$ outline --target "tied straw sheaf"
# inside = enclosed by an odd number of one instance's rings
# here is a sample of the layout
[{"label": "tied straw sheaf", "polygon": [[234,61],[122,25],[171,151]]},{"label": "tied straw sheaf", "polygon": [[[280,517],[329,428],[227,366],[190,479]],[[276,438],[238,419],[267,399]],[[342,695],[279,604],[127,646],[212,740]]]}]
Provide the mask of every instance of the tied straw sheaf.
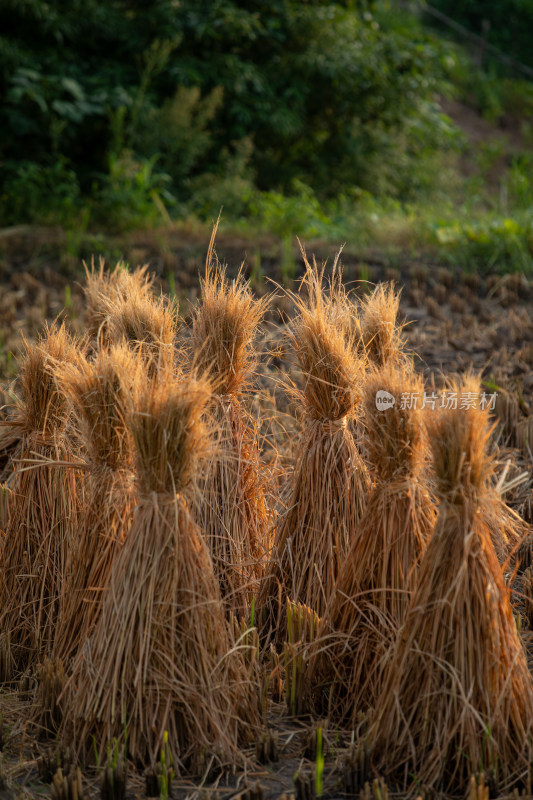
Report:
[{"label": "tied straw sheaf", "polygon": [[74,420],[85,456],[86,494],[86,510],[78,525],[76,537],[68,554],[65,579],[59,609],[54,649],[54,656],[67,665],[93,629],[100,613],[102,593],[107,584],[113,561],[130,527],[134,500],[132,439],[125,420],[125,406],[127,398],[136,394],[141,373],[139,359],[123,344],[99,352],[92,363],[82,358],[77,364],[65,364],[58,367],[57,375],[60,386],[71,402]]},{"label": "tied straw sheaf", "polygon": [[[512,611],[509,588],[505,583],[491,537],[495,498],[491,486],[495,461],[489,452],[490,423],[488,410],[477,404],[471,408],[443,409],[428,418],[439,505],[437,526],[420,563],[416,585],[401,632],[387,662],[382,694],[377,700],[368,738],[373,766],[402,791],[417,795],[420,784],[452,793],[465,792],[474,768],[491,776],[499,793],[521,784],[528,787],[532,754],[533,688]],[[452,383],[452,389],[480,396],[479,380],[469,376],[460,384]]]},{"label": "tied straw sheaf", "polygon": [[303,389],[291,388],[292,396],[303,409],[303,427],[291,479],[287,512],[278,522],[271,556],[259,595],[260,624],[263,641],[274,637],[280,644],[285,636],[286,622],[284,616],[286,599],[309,606],[320,616],[323,612],[356,531],[369,487],[367,471],[359,453],[352,427],[359,402],[364,365],[357,353],[358,341],[355,336],[353,322],[354,308],[343,287],[337,261],[333,268],[329,288],[324,288],[324,269],[310,264],[304,255],[306,270],[299,293],[293,297],[298,314],[290,326],[289,339],[302,373]]},{"label": "tied straw sheaf", "polygon": [[421,410],[406,408],[397,403],[383,411],[376,407],[376,395],[383,390],[395,398],[407,391],[422,391],[422,379],[389,363],[387,367],[372,371],[365,381],[362,406],[366,433],[365,441],[374,485],[334,589],[328,601],[315,643],[311,649],[308,687],[320,712],[332,714],[355,725],[359,714],[372,708],[381,689],[384,656],[404,620],[410,591],[416,578],[415,570],[434,527],[436,512],[428,489],[424,468],[426,441]]},{"label": "tied straw sheaf", "polygon": [[241,273],[231,282],[215,258],[213,237],[207,258],[205,278],[201,282],[200,300],[194,311],[191,333],[192,362],[196,370],[209,376],[214,392],[211,403],[211,412],[216,424],[218,446],[214,450],[205,470],[196,515],[199,526],[205,532],[226,607],[238,617],[247,617],[252,599],[257,591],[268,549],[269,512],[267,507],[265,470],[260,461],[256,424],[245,405],[258,359],[255,341],[259,326],[268,307],[269,299],[256,300]]},{"label": "tied straw sheaf", "polygon": [[37,344],[26,343],[20,367],[20,393],[15,410],[14,423],[22,433],[20,456],[14,466],[12,502],[0,559],[0,660],[2,679],[9,680],[52,652],[59,600],[63,585],[68,555],[74,541],[80,498],[79,473],[68,466],[72,460],[72,442],[68,434],[69,404],[55,377],[55,369],[62,364],[78,364],[82,356],[81,349],[62,326],[54,325],[43,333]]},{"label": "tied straw sheaf", "polygon": [[207,752],[222,764],[234,764],[243,759],[241,748],[251,737],[258,718],[253,701],[254,673],[242,648],[236,647],[226,617],[205,538],[191,516],[190,501],[197,489],[196,480],[200,463],[210,451],[210,440],[203,418],[210,399],[210,386],[204,380],[181,376],[174,381],[151,381],[144,377],[136,397],[132,397],[127,420],[134,443],[139,500],[128,536],[113,565],[98,621],[80,653],[66,689],[69,712],[62,729],[62,736],[90,754],[92,740],[101,757],[113,737],[127,745],[130,758],[155,765],[167,731],[175,765],[195,774],[206,768]]}]

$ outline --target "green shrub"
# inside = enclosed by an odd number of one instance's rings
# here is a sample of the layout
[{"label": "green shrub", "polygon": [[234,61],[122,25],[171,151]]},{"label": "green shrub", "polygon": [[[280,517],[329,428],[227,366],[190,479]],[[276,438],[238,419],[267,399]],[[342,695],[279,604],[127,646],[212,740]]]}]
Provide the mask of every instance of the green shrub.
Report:
[{"label": "green shrub", "polygon": [[502,217],[469,222],[458,221],[453,223],[435,226],[436,241],[441,245],[459,261],[483,272],[498,269],[503,271],[507,269],[522,271],[529,274],[533,268],[533,218],[529,214],[521,219]]},{"label": "green shrub", "polygon": [[0,214],[4,224],[21,222],[56,223],[72,223],[78,214],[81,192],[77,175],[64,159],[59,159],[51,164],[38,165],[30,160],[8,165],[7,174],[2,190],[0,205]]},{"label": "green shrub", "polygon": [[[49,176],[51,158],[56,160],[67,187],[57,194],[60,209],[77,186],[81,196],[93,200],[93,218],[121,226],[164,217],[175,198],[183,209],[210,216],[218,203],[238,216],[246,212],[247,202],[255,190],[266,194],[293,197],[297,183],[310,188],[321,203],[354,185],[399,196],[413,187],[413,167],[429,148],[446,141],[449,132],[433,100],[442,72],[442,47],[409,17],[387,14],[384,3],[364,3],[353,0],[202,0],[154,0],[148,4],[132,0],[5,0],[0,9],[0,93],[6,100],[0,107],[0,161],[10,166],[0,193],[12,192],[14,179],[40,187],[39,169]],[[22,199],[12,204],[11,217],[40,218],[44,212],[35,202],[28,205]]]},{"label": "green shrub", "polygon": [[102,176],[101,184],[95,184],[94,189],[98,220],[114,228],[122,229],[139,226],[169,222],[168,208],[175,204],[175,199],[169,189],[171,182],[170,176],[155,170],[157,156],[143,160],[137,159],[132,152],[124,150],[121,154],[110,158],[108,174]]}]

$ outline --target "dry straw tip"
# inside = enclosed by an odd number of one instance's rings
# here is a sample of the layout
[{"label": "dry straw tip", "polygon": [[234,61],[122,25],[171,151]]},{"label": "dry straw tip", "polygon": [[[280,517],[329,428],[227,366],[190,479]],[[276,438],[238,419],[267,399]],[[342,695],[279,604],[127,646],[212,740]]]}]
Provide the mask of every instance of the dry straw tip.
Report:
[{"label": "dry straw tip", "polygon": [[148,265],[141,266],[131,272],[123,261],[119,261],[113,270],[106,270],[104,258],[99,258],[99,264],[97,268],[93,257],[90,268],[84,263],[86,278],[84,290],[87,308],[88,333],[96,338],[103,334],[105,339],[105,321],[108,315],[108,301],[115,302],[129,298],[142,298],[147,299],[151,296],[153,287],[153,277],[148,274]]},{"label": "dry straw tip", "polygon": [[405,342],[398,324],[398,317],[400,298],[400,292],[396,290],[393,283],[381,283],[376,286],[371,294],[361,300],[360,313],[360,324],[362,345],[370,362],[378,366],[383,366],[389,362],[396,363],[403,361],[405,357],[402,352]]},{"label": "dry straw tip", "polygon": [[36,344],[25,342],[25,352],[22,358],[20,368],[21,403],[19,409],[22,423],[27,431],[39,431],[44,435],[62,428],[66,420],[68,402],[56,379],[56,372],[60,365],[67,363],[78,364],[83,358],[83,348],[67,331],[64,324],[60,325],[54,324],[50,327],[46,327]]},{"label": "dry straw tip", "polygon": [[358,340],[354,322],[355,308],[344,288],[337,259],[334,264],[328,281],[325,280],[325,267],[318,268],[315,261],[312,265],[303,252],[306,270],[297,295],[293,295],[297,313],[288,335],[304,376],[304,387],[302,393],[297,393],[303,402],[307,412],[312,418],[335,421],[352,415],[360,399],[360,387],[365,364],[357,354]]},{"label": "dry straw tip", "polygon": [[153,377],[160,369],[173,368],[176,353],[176,337],[178,320],[177,306],[163,297],[157,298],[138,295],[107,301],[107,316],[106,325],[109,341],[117,344],[125,343],[140,353]]},{"label": "dry straw tip", "polygon": [[382,368],[372,370],[366,379],[363,395],[363,408],[366,433],[366,443],[370,459],[380,478],[389,478],[396,474],[415,474],[423,465],[425,446],[425,431],[422,410],[402,400],[407,396],[421,396],[423,392],[423,380],[420,376],[402,369],[392,362]]},{"label": "dry straw tip", "polygon": [[249,284],[244,278],[241,270],[235,280],[229,280],[224,266],[208,260],[205,277],[201,282],[201,299],[194,311],[191,335],[191,342],[194,364],[197,370],[208,375],[217,394],[224,395],[238,395],[245,389],[253,374],[258,358],[254,340],[270,301],[268,297],[259,299],[255,298]]},{"label": "dry straw tip", "polygon": [[93,465],[103,465],[116,470],[129,464],[130,444],[125,419],[125,410],[128,399],[136,392],[142,373],[141,365],[138,358],[123,344],[99,352],[92,363],[83,358],[76,364],[69,363],[61,365],[58,369],[58,380],[65,394],[70,398],[77,421],[83,444]]},{"label": "dry straw tip", "polygon": [[[460,380],[450,380],[448,388],[444,392],[440,410],[428,414],[428,429],[439,491],[444,496],[454,494],[459,490],[467,492],[474,490],[481,491],[488,487],[489,481],[494,473],[494,460],[489,451],[489,440],[493,427],[488,406],[483,407],[480,378],[473,375],[467,375]],[[447,402],[451,398],[455,398],[453,402]]]},{"label": "dry straw tip", "polygon": [[205,410],[211,396],[211,389],[208,380],[192,377],[181,379],[163,382],[146,380],[140,388],[136,399],[130,405],[128,420],[135,447],[138,479],[141,491],[175,495],[194,486],[198,473],[199,463],[210,454],[211,439],[205,419]]}]

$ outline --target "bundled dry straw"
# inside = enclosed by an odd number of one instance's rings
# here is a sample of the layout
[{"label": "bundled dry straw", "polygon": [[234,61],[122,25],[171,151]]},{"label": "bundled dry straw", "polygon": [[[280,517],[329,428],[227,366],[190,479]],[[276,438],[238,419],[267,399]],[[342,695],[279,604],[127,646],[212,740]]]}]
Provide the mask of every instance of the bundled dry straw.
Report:
[{"label": "bundled dry straw", "polygon": [[[420,564],[417,584],[405,622],[387,666],[387,677],[368,736],[374,767],[399,787],[415,795],[421,785],[464,796],[472,771],[484,771],[496,784],[496,793],[508,790],[513,781],[527,782],[532,757],[533,689],[512,612],[509,594],[491,540],[488,522],[492,500],[488,486],[495,466],[487,451],[490,432],[488,411],[477,407],[441,410],[432,420],[430,431],[440,506],[437,527]],[[479,399],[479,382],[468,377],[459,389]]]},{"label": "bundled dry straw", "polygon": [[127,344],[133,350],[139,353],[145,364],[150,378],[167,376],[171,376],[174,370],[176,358],[177,307],[162,296],[158,298],[133,293],[125,297],[111,298],[104,303],[107,307],[106,330],[110,342]]},{"label": "bundled dry straw", "polygon": [[379,283],[371,293],[361,301],[359,328],[361,341],[366,356],[371,364],[381,368],[387,364],[396,364],[406,366],[408,361],[403,349],[406,344],[397,321],[399,308],[400,293],[395,291],[393,284]]},{"label": "bundled dry straw", "polygon": [[1,609],[0,614],[0,671],[5,681],[29,666],[33,658],[50,655],[55,630],[58,602],[77,515],[77,474],[66,466],[72,459],[71,448],[65,431],[68,411],[67,399],[56,383],[54,371],[61,363],[78,364],[82,354],[63,327],[54,326],[43,334],[37,345],[27,344],[20,370],[20,397],[16,411],[16,421],[22,431],[21,456],[15,467],[9,519],[6,529],[0,564]]},{"label": "bundled dry straw", "polygon": [[303,428],[290,485],[288,509],[278,525],[271,558],[261,589],[259,602],[264,637],[276,629],[278,642],[282,642],[285,629],[285,598],[308,606],[321,616],[351,544],[354,539],[369,487],[369,479],[355,442],[350,423],[356,414],[364,365],[356,354],[358,344],[353,334],[353,310],[343,288],[337,266],[333,268],[329,292],[323,288],[323,271],[306,262],[306,274],[301,284],[307,297],[295,296],[298,315],[292,324],[290,341],[303,375],[303,390],[291,390],[303,410]]},{"label": "bundled dry straw", "polygon": [[[309,687],[321,712],[327,712],[354,724],[359,713],[372,707],[381,689],[383,657],[404,620],[417,565],[434,528],[436,512],[424,478],[425,436],[421,410],[402,402],[402,395],[423,394],[423,381],[391,365],[370,374],[365,385],[363,400],[364,419],[367,431],[366,444],[375,484],[333,593],[327,605],[312,654],[308,679]],[[377,407],[377,400],[387,395],[395,400],[393,405]]]},{"label": "bundled dry straw", "polygon": [[136,391],[139,374],[139,363],[135,356],[123,345],[98,353],[94,362],[82,361],[78,364],[66,364],[57,371],[61,387],[71,401],[75,420],[83,446],[86,460],[86,507],[78,527],[76,539],[68,553],[67,573],[61,600],[54,651],[57,658],[67,664],[90,634],[99,616],[102,593],[108,581],[112,564],[130,525],[134,499],[133,484],[132,442],[125,420],[125,403],[127,398]]},{"label": "bundled dry straw", "polygon": [[206,276],[201,285],[201,300],[195,311],[191,335],[194,364],[199,371],[209,376],[215,391],[212,407],[218,433],[218,445],[206,470],[197,517],[201,529],[206,532],[215,569],[227,607],[239,617],[247,614],[252,598],[257,592],[268,548],[268,531],[269,519],[266,498],[266,476],[260,458],[257,427],[243,401],[249,388],[258,359],[255,338],[268,304],[268,299],[256,300],[241,274],[231,282],[220,265],[212,266],[212,240],[207,263]]},{"label": "bundled dry straw", "polygon": [[109,334],[107,327],[109,312],[109,302],[116,303],[132,298],[143,300],[148,300],[152,297],[153,279],[148,273],[148,265],[136,268],[132,273],[123,262],[118,262],[114,269],[110,271],[105,269],[104,259],[100,257],[99,268],[95,267],[94,258],[89,269],[85,264],[86,280],[84,290],[86,305],[86,319],[88,336],[93,343],[109,343]]},{"label": "bundled dry straw", "polygon": [[114,737],[122,743],[126,732],[128,755],[137,762],[155,765],[166,730],[175,764],[195,773],[205,767],[212,755],[217,761],[234,763],[240,756],[239,748],[250,734],[257,717],[251,698],[250,674],[241,651],[234,649],[206,541],[190,515],[188,499],[194,492],[199,460],[207,453],[209,443],[202,417],[210,397],[205,381],[180,379],[177,383],[146,382],[141,388],[129,422],[135,446],[139,501],[127,540],[114,562],[98,622],[77,659],[67,690],[69,717],[61,732],[66,741],[73,737],[77,746],[91,753],[93,739],[101,758]]}]

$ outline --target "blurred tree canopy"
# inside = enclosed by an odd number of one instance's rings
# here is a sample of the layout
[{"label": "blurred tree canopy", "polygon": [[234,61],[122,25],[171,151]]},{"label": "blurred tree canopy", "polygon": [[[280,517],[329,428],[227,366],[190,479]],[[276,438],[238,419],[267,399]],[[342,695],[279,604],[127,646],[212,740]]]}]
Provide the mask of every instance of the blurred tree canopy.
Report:
[{"label": "blurred tree canopy", "polygon": [[425,147],[438,132],[438,110],[432,101],[440,75],[441,54],[435,39],[389,24],[378,4],[348,0],[47,0],[1,0],[0,7],[0,145],[2,212],[6,222],[38,218],[43,207],[58,217],[67,216],[86,198],[91,198],[94,214],[111,222],[116,206],[127,204],[141,217],[153,200],[169,209],[174,204],[208,210],[219,201],[229,203],[256,189],[290,191],[295,181],[312,187],[319,196],[334,196],[352,186],[373,190],[381,179],[390,193],[405,191],[410,155]]}]

